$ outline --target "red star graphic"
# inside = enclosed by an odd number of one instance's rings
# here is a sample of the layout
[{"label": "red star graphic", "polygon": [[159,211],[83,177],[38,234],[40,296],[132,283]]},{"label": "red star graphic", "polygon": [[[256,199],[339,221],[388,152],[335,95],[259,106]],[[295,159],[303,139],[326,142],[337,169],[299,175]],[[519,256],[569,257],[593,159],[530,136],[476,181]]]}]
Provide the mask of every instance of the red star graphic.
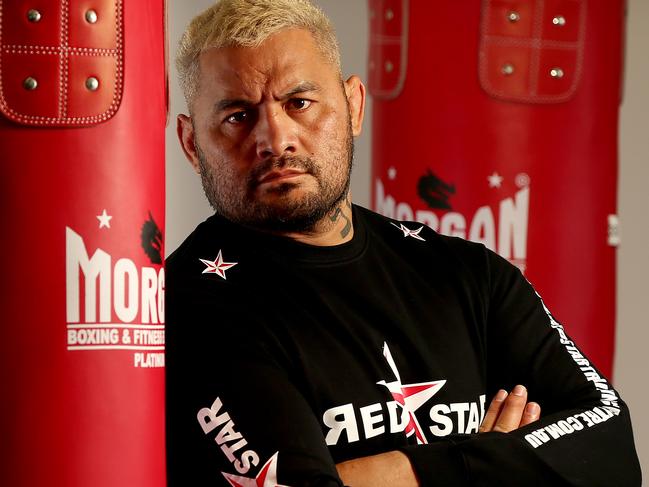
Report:
[{"label": "red star graphic", "polygon": [[277,472],[278,452],[276,452],[266,463],[254,479],[234,475],[222,472],[222,474],[232,487],[286,487],[277,483]]},{"label": "red star graphic", "polygon": [[222,278],[226,279],[225,271],[238,264],[239,263],[233,262],[224,262],[222,256],[221,250],[219,250],[217,257],[214,261],[207,260],[203,259],[198,259],[207,266],[202,273],[205,274],[216,274]]},{"label": "red star graphic", "polygon": [[392,395],[393,399],[397,402],[408,415],[409,419],[405,429],[406,436],[409,437],[415,434],[418,444],[427,444],[427,440],[417,419],[415,413],[421,406],[435,395],[445,384],[446,380],[442,380],[420,383],[403,385],[397,368],[388,346],[385,342],[383,353],[397,380],[391,382],[381,381],[377,383],[386,387]]}]

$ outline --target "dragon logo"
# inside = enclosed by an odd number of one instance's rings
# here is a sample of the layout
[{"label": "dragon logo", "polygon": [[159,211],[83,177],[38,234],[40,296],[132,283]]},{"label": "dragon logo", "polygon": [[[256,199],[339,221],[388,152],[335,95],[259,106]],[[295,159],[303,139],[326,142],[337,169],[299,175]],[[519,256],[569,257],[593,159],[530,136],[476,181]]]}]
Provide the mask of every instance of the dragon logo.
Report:
[{"label": "dragon logo", "polygon": [[448,210],[452,209],[448,199],[456,193],[455,185],[446,183],[439,178],[429,169],[428,169],[425,175],[420,178],[417,187],[417,191],[419,196],[430,208]]},{"label": "dragon logo", "polygon": [[149,218],[143,225],[141,231],[141,244],[143,249],[153,264],[162,264],[163,260],[162,258],[163,236],[150,211],[149,212]]}]

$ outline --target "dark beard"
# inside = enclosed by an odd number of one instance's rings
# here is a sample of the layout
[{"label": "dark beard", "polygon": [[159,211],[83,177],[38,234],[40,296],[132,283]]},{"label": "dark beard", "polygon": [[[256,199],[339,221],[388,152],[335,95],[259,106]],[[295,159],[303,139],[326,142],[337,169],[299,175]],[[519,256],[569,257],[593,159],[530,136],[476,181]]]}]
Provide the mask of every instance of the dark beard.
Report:
[{"label": "dark beard", "polygon": [[[342,161],[335,161],[340,164],[346,164],[345,182],[339,190],[329,185],[321,179],[321,169],[310,157],[283,156],[275,159],[269,159],[252,170],[246,182],[246,193],[244,201],[234,202],[236,209],[216,183],[216,176],[211,170],[202,151],[196,143],[202,184],[205,194],[210,204],[216,213],[236,223],[267,232],[292,233],[310,233],[326,217],[334,212],[348,194],[352,169],[354,148],[350,122],[348,126],[345,154]],[[254,196],[260,176],[272,169],[282,169],[291,168],[299,169],[313,176],[318,183],[318,193],[305,196],[302,200],[285,206],[266,205],[255,202]],[[286,182],[271,190],[278,196],[287,195],[296,187],[296,183]]]}]

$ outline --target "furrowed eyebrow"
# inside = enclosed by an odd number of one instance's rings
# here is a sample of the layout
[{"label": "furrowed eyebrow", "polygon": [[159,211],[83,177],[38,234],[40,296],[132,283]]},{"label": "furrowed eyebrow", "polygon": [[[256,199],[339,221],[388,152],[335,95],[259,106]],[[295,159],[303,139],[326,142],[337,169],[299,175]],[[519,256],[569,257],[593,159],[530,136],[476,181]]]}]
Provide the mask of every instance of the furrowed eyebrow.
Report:
[{"label": "furrowed eyebrow", "polygon": [[214,107],[216,112],[220,112],[228,110],[232,108],[243,108],[248,109],[254,106],[252,102],[242,99],[225,99],[216,103]]},{"label": "furrowed eyebrow", "polygon": [[[216,113],[236,108],[250,109],[256,105],[252,102],[244,99],[222,99],[213,106]],[[279,97],[278,100],[285,100],[295,96],[296,95],[308,92],[316,92],[320,90],[319,85],[311,82],[302,82]]]},{"label": "furrowed eyebrow", "polygon": [[299,84],[292,89],[280,96],[279,99],[282,100],[288,99],[296,95],[301,94],[307,92],[316,92],[320,90],[320,88],[317,84],[310,82],[306,81]]}]

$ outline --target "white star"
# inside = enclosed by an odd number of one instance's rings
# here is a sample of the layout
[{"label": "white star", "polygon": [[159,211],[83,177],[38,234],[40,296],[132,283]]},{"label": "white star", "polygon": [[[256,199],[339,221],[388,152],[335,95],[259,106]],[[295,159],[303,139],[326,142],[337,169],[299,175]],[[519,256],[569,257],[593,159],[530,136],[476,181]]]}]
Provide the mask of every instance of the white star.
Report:
[{"label": "white star", "polygon": [[395,167],[393,166],[391,166],[388,170],[388,177],[391,181],[392,180],[396,179],[397,175],[397,171]]},{"label": "white star", "polygon": [[232,487],[287,487],[277,484],[277,468],[278,452],[276,452],[266,463],[262,468],[257,476],[253,479],[234,475],[222,472],[222,474]]},{"label": "white star", "polygon": [[103,209],[103,211],[101,215],[97,215],[96,217],[99,221],[99,227],[100,229],[105,227],[110,229],[110,221],[113,217],[108,215],[106,209]]},{"label": "white star", "polygon": [[203,259],[198,259],[206,265],[206,267],[202,273],[205,274],[216,274],[222,278],[226,279],[225,271],[238,264],[239,263],[233,262],[224,262],[222,256],[221,250],[219,250],[217,257],[214,261],[207,260]]},{"label": "white star", "polygon": [[500,188],[504,178],[501,176],[496,172],[493,173],[493,174],[487,177],[489,183],[489,187],[492,188]]},{"label": "white star", "polygon": [[402,224],[396,225],[395,223],[391,222],[390,221],[391,224],[402,231],[404,235],[404,237],[410,237],[423,241],[425,241],[425,239],[419,235],[419,234],[423,228],[423,226],[415,230],[413,230],[409,229]]},{"label": "white star", "polygon": [[405,429],[406,436],[409,437],[415,434],[418,444],[427,444],[427,440],[417,419],[415,413],[422,405],[433,397],[445,384],[447,380],[442,380],[411,384],[402,385],[400,375],[390,351],[387,343],[384,343],[383,350],[383,354],[386,359],[397,380],[390,382],[380,381],[376,384],[385,386],[392,395],[393,399],[399,404],[408,416],[408,422]]}]

